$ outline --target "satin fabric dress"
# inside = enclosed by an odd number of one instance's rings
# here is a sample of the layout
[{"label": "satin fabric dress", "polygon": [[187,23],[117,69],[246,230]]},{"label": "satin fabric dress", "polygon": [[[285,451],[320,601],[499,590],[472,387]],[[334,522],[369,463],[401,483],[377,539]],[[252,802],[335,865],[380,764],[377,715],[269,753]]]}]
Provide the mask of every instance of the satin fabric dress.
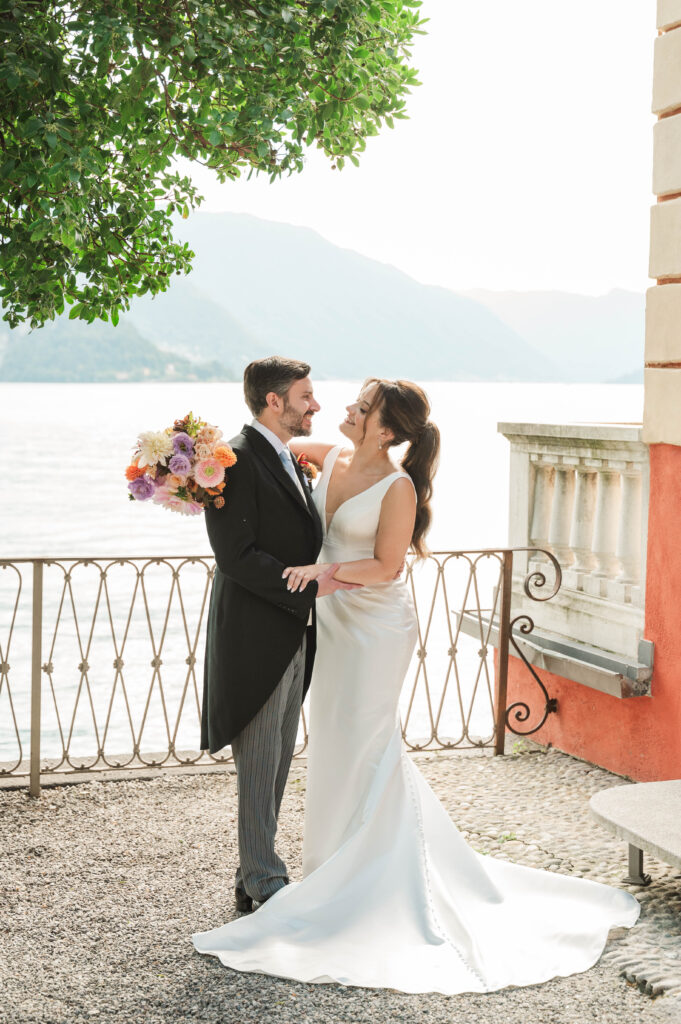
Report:
[{"label": "satin fabric dress", "polygon": [[[415,614],[406,583],[400,580],[352,591],[342,591],[318,601],[318,650],[311,688],[310,737],[302,881],[286,886],[253,914],[193,937],[196,950],[217,956],[228,967],[303,981],[450,994],[493,991],[508,986],[529,985],[586,970],[598,960],[611,928],[635,924],[640,906],[630,893],[590,881],[515,865],[476,853],[465,841],[403,748],[398,709],[399,696],[416,640]],[[320,562],[337,562],[372,557],[383,497],[402,472],[396,472],[339,506],[327,527]],[[330,451],[313,497],[324,525],[329,479],[340,447]]]}]

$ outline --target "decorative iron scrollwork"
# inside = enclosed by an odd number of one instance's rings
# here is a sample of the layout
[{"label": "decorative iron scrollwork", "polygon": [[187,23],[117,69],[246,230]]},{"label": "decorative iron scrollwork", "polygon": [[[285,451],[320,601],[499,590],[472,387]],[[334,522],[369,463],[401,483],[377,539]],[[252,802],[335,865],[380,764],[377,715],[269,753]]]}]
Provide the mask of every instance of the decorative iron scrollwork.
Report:
[{"label": "decorative iron scrollwork", "polygon": [[[534,621],[528,614],[521,614],[510,621],[509,641],[515,653],[522,661],[542,692],[544,699],[544,709],[542,717],[537,724],[527,729],[516,728],[511,722],[512,716],[516,723],[526,723],[532,714],[529,705],[523,701],[515,701],[506,709],[505,720],[507,728],[516,735],[526,736],[537,732],[545,723],[549,714],[558,712],[558,699],[550,697],[546,687],[518,644],[513,634],[514,629],[527,637],[534,629]],[[546,573],[536,568],[528,573],[523,583],[523,591],[532,601],[543,602],[552,599],[560,588],[562,580],[562,571],[559,563],[552,553],[543,549],[528,548],[520,550],[543,554],[553,566],[555,577],[553,586],[548,593],[535,592],[547,585]]]},{"label": "decorative iron scrollwork", "polygon": [[524,551],[529,553],[542,554],[552,563],[555,575],[555,580],[552,590],[546,594],[539,594],[535,591],[543,588],[547,582],[546,575],[539,569],[534,569],[527,574],[523,583],[523,589],[525,593],[531,600],[541,602],[550,600],[557,594],[562,582],[562,572],[559,562],[552,553],[544,549],[530,548],[520,548],[513,551]]},{"label": "decorative iron scrollwork", "polygon": [[549,714],[557,712],[558,708],[557,698],[551,698],[539,676],[520,648],[513,635],[513,629],[517,628],[520,633],[527,635],[534,630],[534,621],[527,615],[520,615],[511,621],[509,641],[517,655],[521,659],[543,693],[545,700],[544,713],[539,722],[530,729],[520,729],[511,724],[511,715],[519,723],[527,722],[530,717],[531,711],[528,704],[522,701],[516,701],[506,709],[505,718],[508,729],[515,734],[525,736],[537,732],[544,724]]}]

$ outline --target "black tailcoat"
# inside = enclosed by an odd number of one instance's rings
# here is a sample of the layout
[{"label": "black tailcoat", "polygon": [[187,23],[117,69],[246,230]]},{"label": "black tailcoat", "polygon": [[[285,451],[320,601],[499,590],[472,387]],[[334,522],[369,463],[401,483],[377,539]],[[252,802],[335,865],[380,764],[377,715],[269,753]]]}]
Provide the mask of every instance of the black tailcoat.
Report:
[{"label": "black tailcoat", "polygon": [[281,574],[286,566],[313,564],[316,560],[322,544],[322,527],[303,474],[298,471],[306,496],[305,500],[283,466],[272,444],[255,429],[248,425],[229,443],[237,456],[237,464],[226,472],[225,503],[222,509],[206,508],[205,517],[208,535],[216,560],[207,627],[201,738],[201,747],[214,753],[230,743],[268,700],[301,642],[312,610],[312,626],[307,631],[306,691],[309,684],[315,651],[316,629],[314,611],[317,583],[310,583],[302,593],[289,593]]}]

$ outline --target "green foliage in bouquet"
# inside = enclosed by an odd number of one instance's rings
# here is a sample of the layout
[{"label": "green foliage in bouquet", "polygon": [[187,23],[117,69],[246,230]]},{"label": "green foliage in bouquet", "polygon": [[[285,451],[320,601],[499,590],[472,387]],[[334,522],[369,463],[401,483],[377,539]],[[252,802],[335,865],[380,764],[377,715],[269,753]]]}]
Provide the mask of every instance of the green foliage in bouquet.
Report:
[{"label": "green foliage in bouquet", "polygon": [[316,144],[339,170],[347,157],[356,164],[366,138],[405,114],[405,97],[417,76],[409,64],[409,47],[420,28],[417,0],[168,0],[46,0],[14,0],[0,11],[0,301],[11,326],[28,319],[35,328],[70,306],[70,318],[117,321],[119,310],[128,308],[131,295],[164,291],[172,274],[189,272],[193,252],[173,237],[172,214],[187,215],[202,199],[176,158],[197,162],[214,169],[220,181],[238,177],[244,169],[276,176],[301,171],[305,146]]}]

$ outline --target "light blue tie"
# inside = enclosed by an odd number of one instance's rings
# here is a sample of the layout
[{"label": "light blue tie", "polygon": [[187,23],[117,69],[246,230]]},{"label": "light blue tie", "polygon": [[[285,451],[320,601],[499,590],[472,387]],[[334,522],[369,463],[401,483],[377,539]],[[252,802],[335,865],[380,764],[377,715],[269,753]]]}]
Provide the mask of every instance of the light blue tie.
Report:
[{"label": "light blue tie", "polygon": [[292,455],[287,446],[279,452],[280,459],[287,473],[293,481],[301,494],[304,498],[304,493],[303,489],[292,462]]}]

